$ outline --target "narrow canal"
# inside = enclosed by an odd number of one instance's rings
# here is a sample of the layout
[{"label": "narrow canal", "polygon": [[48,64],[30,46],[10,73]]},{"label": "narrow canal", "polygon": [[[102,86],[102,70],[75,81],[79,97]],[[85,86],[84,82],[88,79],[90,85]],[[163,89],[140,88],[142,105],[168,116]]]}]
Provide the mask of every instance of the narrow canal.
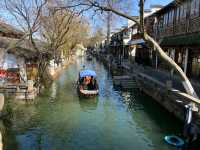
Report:
[{"label": "narrow canal", "polygon": [[[22,104],[19,102],[11,102],[14,107],[12,119],[12,123],[6,126],[3,132],[4,148],[7,150],[63,150],[172,150],[172,147],[164,143],[163,138],[165,135],[172,134],[179,134],[181,130],[180,124],[174,117],[170,115],[154,102],[151,98],[140,93],[136,90],[129,92],[123,92],[114,90],[113,86],[112,79],[104,66],[95,60],[89,62],[83,59],[82,58],[65,70],[62,74],[33,104]],[[79,71],[82,67],[84,65],[97,71],[100,91],[99,97],[92,99],[79,99],[76,92],[76,82]]]}]

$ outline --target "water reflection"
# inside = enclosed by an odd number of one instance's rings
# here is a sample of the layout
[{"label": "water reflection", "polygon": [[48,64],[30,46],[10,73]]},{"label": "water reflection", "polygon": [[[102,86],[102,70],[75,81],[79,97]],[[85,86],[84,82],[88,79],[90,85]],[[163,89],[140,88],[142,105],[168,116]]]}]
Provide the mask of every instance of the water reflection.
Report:
[{"label": "water reflection", "polygon": [[135,90],[124,92],[122,92],[123,102],[124,103],[128,106],[128,109],[132,111],[136,111],[143,110],[144,108],[144,106],[139,102],[137,100],[140,93],[140,91],[136,89]]},{"label": "water reflection", "polygon": [[35,150],[44,149],[41,147],[42,137],[42,130],[38,128],[30,128],[23,134],[21,134],[16,136],[16,140],[19,146],[17,147],[21,150],[28,150],[35,149]]},{"label": "water reflection", "polygon": [[83,110],[81,111],[85,111],[96,110],[97,109],[98,101],[98,97],[93,97],[95,98],[88,98],[90,99],[86,98],[79,98],[79,100],[80,108]]},{"label": "water reflection", "polygon": [[51,96],[50,97],[52,101],[56,98],[57,90],[57,85],[55,81],[54,81],[51,86]]}]

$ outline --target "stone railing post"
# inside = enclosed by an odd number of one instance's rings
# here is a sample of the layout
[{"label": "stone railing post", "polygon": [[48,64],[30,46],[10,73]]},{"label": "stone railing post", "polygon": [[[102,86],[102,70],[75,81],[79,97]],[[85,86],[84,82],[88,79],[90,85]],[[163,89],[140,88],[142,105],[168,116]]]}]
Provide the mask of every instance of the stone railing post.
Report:
[{"label": "stone railing post", "polygon": [[172,87],[172,80],[167,80],[166,83],[166,87],[169,91]]}]

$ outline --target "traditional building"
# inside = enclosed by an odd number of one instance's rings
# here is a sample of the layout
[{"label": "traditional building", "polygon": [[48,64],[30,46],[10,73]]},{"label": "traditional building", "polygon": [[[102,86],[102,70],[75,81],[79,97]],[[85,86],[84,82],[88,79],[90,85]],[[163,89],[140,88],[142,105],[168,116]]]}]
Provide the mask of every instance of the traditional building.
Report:
[{"label": "traditional building", "polygon": [[[31,99],[35,97],[37,93],[37,88],[27,88],[32,86],[33,87],[33,85],[38,78],[38,51],[35,50],[32,45],[28,39],[26,39],[20,40],[23,38],[24,34],[23,32],[3,22],[0,22],[0,92],[9,90],[13,91],[13,89],[16,93],[17,89],[19,94],[24,92],[19,91],[19,87],[22,87],[22,91],[28,89],[29,97]],[[40,41],[36,41],[37,46],[40,47],[40,54],[41,52],[43,58],[45,59],[45,58],[50,56],[50,54],[44,50],[42,48],[44,44]],[[21,94],[23,95],[15,95],[17,96],[23,98],[21,99],[27,98],[25,93],[25,95]],[[29,86],[30,84],[31,82],[31,86]]]},{"label": "traditional building", "polygon": [[[154,31],[154,36],[160,44],[162,48],[164,48],[167,54],[172,57],[175,61],[184,71],[189,77],[198,78],[200,77],[200,50],[199,52],[200,44],[200,27],[199,29],[200,23],[200,0],[180,0],[179,2],[175,1],[169,4],[159,11],[155,13],[156,17],[155,16]],[[157,67],[165,68],[166,64],[160,63]]]},{"label": "traditional building", "polygon": [[[24,59],[20,57],[16,57],[15,55],[11,54],[7,48],[12,46],[15,42],[17,39],[21,38],[24,34],[24,33],[3,22],[0,22],[0,74],[1,82],[6,81],[4,80],[6,77],[7,82],[20,82],[20,78],[18,73],[16,72],[19,72],[19,68],[23,68],[24,68],[24,63]],[[25,78],[25,73],[24,69],[23,70],[23,78]],[[14,42],[13,40],[14,38]]]},{"label": "traditional building", "polygon": [[[128,23],[131,33],[131,38],[128,43],[129,47],[128,48],[130,60],[133,62],[136,62],[140,64],[147,65],[152,65],[152,54],[150,50],[149,52],[149,47],[146,45],[144,41],[140,35],[138,28],[138,26],[133,22],[129,20],[128,19]],[[152,5],[149,10],[145,10],[144,14],[145,20],[145,30],[151,35],[153,35],[154,16],[155,12],[156,12],[162,8],[162,6],[158,5]],[[134,17],[137,18],[137,16]],[[139,17],[138,18],[139,20]]]}]

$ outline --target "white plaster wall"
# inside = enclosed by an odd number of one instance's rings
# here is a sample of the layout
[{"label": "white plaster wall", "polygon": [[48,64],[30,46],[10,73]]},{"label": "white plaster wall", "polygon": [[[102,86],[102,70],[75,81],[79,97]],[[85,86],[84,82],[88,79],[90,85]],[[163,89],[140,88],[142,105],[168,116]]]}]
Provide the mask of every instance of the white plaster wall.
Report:
[{"label": "white plaster wall", "polygon": [[0,68],[3,68],[4,57],[5,53],[3,49],[0,48]]},{"label": "white plaster wall", "polygon": [[133,20],[128,20],[128,28],[134,25],[136,23],[132,21]]},{"label": "white plaster wall", "polygon": [[7,52],[4,56],[3,68],[5,69],[12,68],[17,68],[17,61],[16,57],[12,54],[7,54]]},{"label": "white plaster wall", "polygon": [[16,60],[17,66],[19,67],[21,80],[25,82],[27,82],[27,75],[26,70],[25,59],[21,57],[17,57]]},{"label": "white plaster wall", "polygon": [[124,45],[128,45],[128,41],[129,42],[131,38],[127,38],[129,39],[124,39],[123,41]]},{"label": "white plaster wall", "polygon": [[18,68],[19,66],[21,79],[26,82],[27,80],[26,67],[25,63],[25,59],[21,57],[16,57],[15,55],[6,53],[4,49],[0,49],[0,68],[4,69],[13,68]]}]

